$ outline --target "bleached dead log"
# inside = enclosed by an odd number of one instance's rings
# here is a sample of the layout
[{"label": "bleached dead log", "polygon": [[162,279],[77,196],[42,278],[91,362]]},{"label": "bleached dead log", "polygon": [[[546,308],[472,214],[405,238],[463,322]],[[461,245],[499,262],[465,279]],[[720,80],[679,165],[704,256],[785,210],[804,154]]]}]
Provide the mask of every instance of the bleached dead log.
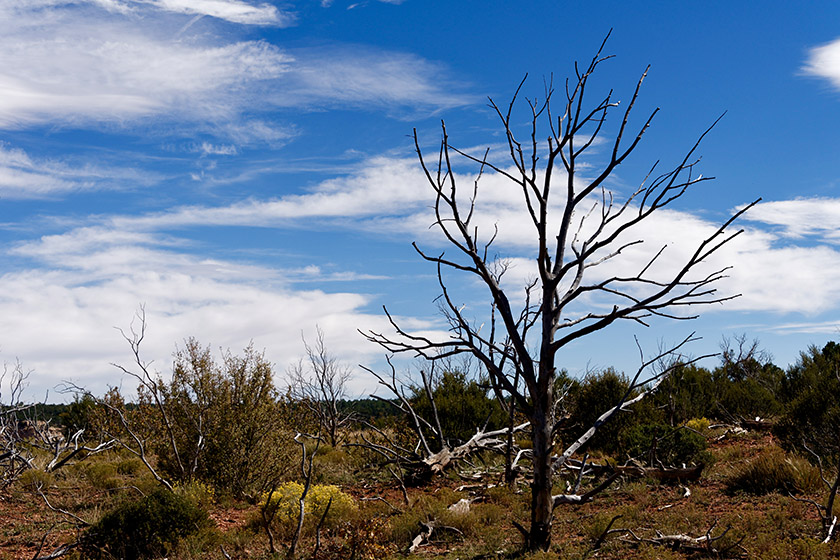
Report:
[{"label": "bleached dead log", "polygon": [[711,536],[716,524],[713,524],[703,536],[695,537],[685,534],[666,534],[656,531],[656,536],[644,538],[637,535],[630,529],[624,529],[623,541],[634,544],[648,544],[656,546],[664,546],[672,549],[690,553],[698,553],[716,557],[720,557],[728,554],[735,549],[746,552],[742,545],[743,537],[733,544],[718,549],[715,543],[722,540],[732,528],[728,527],[722,533],[716,536]]},{"label": "bleached dead log", "polygon": [[435,528],[434,522],[426,523],[421,521],[421,525],[423,529],[421,533],[420,533],[413,539],[411,544],[408,549],[408,553],[414,553],[418,547],[430,539],[433,532]]},{"label": "bleached dead log", "polygon": [[[502,437],[508,434],[509,428],[505,428],[488,432],[477,431],[467,442],[452,449],[445,447],[438,452],[431,455],[423,460],[433,473],[437,474],[442,472],[453,462],[466,457],[479,451],[488,450],[502,451],[506,443]],[[513,432],[523,431],[528,426],[527,422],[514,427]]]}]

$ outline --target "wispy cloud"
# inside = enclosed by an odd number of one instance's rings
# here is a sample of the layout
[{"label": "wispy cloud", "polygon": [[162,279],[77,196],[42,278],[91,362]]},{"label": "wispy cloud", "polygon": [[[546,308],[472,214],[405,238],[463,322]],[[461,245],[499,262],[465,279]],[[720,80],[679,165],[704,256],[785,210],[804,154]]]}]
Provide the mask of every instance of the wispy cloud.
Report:
[{"label": "wispy cloud", "polygon": [[134,2],[126,2],[126,4],[135,3],[148,3],[162,10],[178,13],[202,15],[210,16],[241,24],[284,26],[292,25],[295,21],[295,17],[292,13],[282,12],[275,6],[268,3],[253,4],[236,0],[141,0]]},{"label": "wispy cloud", "polygon": [[142,172],[129,168],[114,168],[89,164],[72,164],[63,161],[32,157],[25,151],[0,143],[0,196],[11,199],[43,198],[62,193],[88,190],[134,188],[155,183],[159,178],[155,172]]},{"label": "wispy cloud", "polygon": [[803,70],[808,74],[827,79],[831,82],[834,87],[840,89],[840,38],[831,42],[811,49]]},{"label": "wispy cloud", "polygon": [[239,0],[28,0],[16,5],[6,6],[5,10],[13,13],[24,14],[37,10],[50,10],[71,9],[86,5],[103,9],[109,12],[124,15],[141,14],[148,10],[154,11],[203,16],[208,16],[238,24],[268,26],[287,26],[295,23],[294,13],[282,11],[268,2],[256,3]]},{"label": "wispy cloud", "polygon": [[[136,216],[116,215],[105,218],[100,227],[107,231],[158,236],[162,232],[175,232],[184,227],[243,226],[320,228],[326,225],[409,241],[417,240],[435,250],[448,248],[432,225],[434,217],[430,207],[433,195],[413,158],[377,156],[364,161],[354,172],[320,183],[308,192],[266,200],[252,199],[225,206],[185,206],[167,211]],[[840,251],[833,245],[837,233],[831,225],[839,222],[840,200],[784,201],[757,207],[743,233],[696,271],[698,277],[734,265],[717,287],[720,295],[744,294],[725,306],[729,310],[814,314],[839,307],[840,285],[833,280],[840,276]],[[624,242],[642,239],[645,243],[627,249],[618,256],[587,272],[589,280],[641,271],[664,245],[665,249],[647,274],[664,281],[688,259],[700,242],[714,234],[720,223],[685,211],[660,210],[623,237]],[[498,229],[499,234],[494,246],[500,256],[520,263],[508,277],[522,279],[534,273],[525,263],[534,256],[534,231],[520,200],[521,194],[498,175],[489,173],[483,177],[475,211],[475,225],[485,242]],[[823,242],[800,246],[792,244],[786,229],[780,235],[775,226],[779,223],[785,227],[801,223],[826,224],[807,230]],[[62,244],[67,236],[42,239],[36,246],[50,254],[73,255]],[[822,207],[824,215],[803,217],[803,213],[813,212]],[[464,184],[471,184],[472,176],[456,176]],[[594,225],[584,225],[584,233]]]},{"label": "wispy cloud", "polygon": [[68,2],[44,0],[0,7],[0,19],[8,23],[0,37],[0,128],[18,128],[45,123],[74,126],[107,123],[123,126],[163,118],[169,122],[199,125],[211,132],[239,135],[253,128],[243,121],[260,124],[247,136],[274,141],[290,137],[289,126],[277,125],[275,111],[293,108],[314,108],[338,105],[430,110],[462,104],[470,99],[459,85],[445,79],[446,69],[415,56],[337,44],[323,49],[288,49],[263,41],[223,41],[217,33],[182,33],[184,14],[212,15],[238,23],[254,23],[283,18],[275,7],[265,3],[257,5],[231,0],[183,0]]},{"label": "wispy cloud", "polygon": [[747,214],[746,219],[752,221],[780,227],[782,235],[792,238],[802,238],[808,236],[818,236],[821,240],[836,243],[840,242],[840,199],[819,197],[817,198],[802,198],[791,200],[772,201],[759,203]]}]

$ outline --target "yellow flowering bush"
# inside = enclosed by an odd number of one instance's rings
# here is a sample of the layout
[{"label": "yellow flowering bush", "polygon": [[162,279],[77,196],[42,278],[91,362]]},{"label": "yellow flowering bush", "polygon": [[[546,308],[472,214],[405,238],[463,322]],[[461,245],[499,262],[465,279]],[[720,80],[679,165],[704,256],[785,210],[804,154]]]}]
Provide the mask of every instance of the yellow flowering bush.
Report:
[{"label": "yellow flowering bush", "polygon": [[708,419],[704,417],[700,418],[694,418],[690,420],[686,423],[686,427],[695,431],[699,433],[704,433],[709,429],[710,423]]},{"label": "yellow flowering bush", "polygon": [[[337,486],[316,484],[311,486],[304,502],[304,510],[307,518],[319,520],[332,499],[326,522],[332,519],[339,520],[356,510],[356,505],[352,497],[340,490]],[[298,518],[299,512],[299,501],[304,488],[302,484],[295,482],[287,482],[277,488],[271,495],[267,491],[263,496],[259,506],[266,508],[277,508],[276,519],[281,523],[295,522]]]}]

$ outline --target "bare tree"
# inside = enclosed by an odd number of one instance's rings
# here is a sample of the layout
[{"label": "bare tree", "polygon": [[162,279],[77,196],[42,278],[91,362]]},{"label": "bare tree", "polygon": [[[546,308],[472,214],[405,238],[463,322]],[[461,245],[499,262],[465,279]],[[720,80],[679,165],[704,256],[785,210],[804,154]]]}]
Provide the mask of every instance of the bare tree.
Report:
[{"label": "bare tree", "polygon": [[[606,142],[606,162],[594,169],[593,145],[603,154],[608,120],[618,106],[610,92],[590,105],[587,96],[592,75],[605,60],[603,43],[587,67],[575,67],[575,79],[566,82],[559,115],[551,101],[556,93],[549,82],[543,100],[526,99],[527,122],[524,141],[519,139],[520,84],[506,108],[490,100],[489,106],[499,118],[506,143],[507,163],[490,159],[489,149],[476,156],[452,145],[444,123],[437,161],[428,162],[415,129],[415,148],[434,197],[435,226],[455,253],[430,254],[414,245],[421,257],[437,266],[441,308],[448,323],[450,336],[442,340],[413,334],[401,328],[386,310],[396,335],[368,332],[365,336],[390,352],[406,352],[433,360],[468,352],[484,365],[497,394],[513,397],[519,410],[531,421],[533,474],[530,529],[526,532],[530,549],[548,549],[554,508],[561,503],[577,503],[592,494],[552,497],[553,475],[610,417],[636,400],[629,393],[558,457],[551,457],[558,425],[555,383],[562,349],[623,319],[647,326],[649,317],[694,318],[677,312],[688,305],[720,303],[737,296],[718,295],[713,284],[725,276],[727,268],[701,272],[700,265],[741,232],[729,232],[731,223],[752,205],[747,205],[697,244],[693,251],[673,269],[666,266],[664,244],[643,265],[626,264],[626,274],[611,273],[602,265],[615,262],[632,247],[642,244],[637,227],[659,210],[670,206],[692,187],[710,179],[696,174],[695,152],[707,129],[676,166],[657,176],[655,164],[639,186],[621,200],[607,189],[608,180],[638,145],[657,111],[653,111],[634,134],[627,129],[647,69],[641,76],[625,110],[618,115],[617,128]],[[499,226],[488,233],[480,229],[478,208],[481,180],[487,173],[506,180],[520,193],[525,219],[533,228],[536,278],[525,287],[522,304],[516,305],[511,296],[520,297],[501,283],[508,263],[494,255]],[[489,322],[470,318],[448,285],[444,271],[454,271],[475,277],[487,288],[491,303]],[[453,160],[460,156],[459,162],[476,165],[475,181],[463,190]],[[632,385],[635,392],[648,382],[640,372],[658,361],[645,359]]]},{"label": "bare tree", "polygon": [[[66,438],[59,429],[51,425],[51,420],[38,417],[38,403],[25,403],[22,399],[23,393],[28,385],[27,380],[31,372],[24,369],[20,362],[16,361],[14,366],[4,365],[0,378],[0,490],[10,486],[27,470],[38,469],[48,472],[57,471],[63,467],[114,447],[115,440],[101,441],[94,446],[85,445],[85,429],[78,429]],[[4,381],[7,388],[8,404],[4,404]]]},{"label": "bare tree", "polygon": [[[22,394],[28,385],[27,380],[30,372],[24,370],[19,361],[10,369],[6,363],[0,375],[0,490],[10,485],[19,477],[22,472],[34,467],[32,462],[33,457],[22,448],[20,443],[24,436],[22,429],[27,423],[26,414],[34,405],[22,403]],[[31,435],[36,435],[33,428]]]},{"label": "bare tree", "polygon": [[347,398],[347,383],[351,375],[351,369],[341,363],[327,351],[323,332],[320,327],[316,327],[316,339],[313,345],[308,344],[304,337],[303,341],[307,356],[308,365],[302,360],[290,368],[289,373],[291,380],[291,393],[294,398],[309,410],[318,422],[320,432],[325,435],[330,445],[334,447],[340,442],[341,436],[340,431],[351,422],[353,415],[342,406],[342,402]]}]

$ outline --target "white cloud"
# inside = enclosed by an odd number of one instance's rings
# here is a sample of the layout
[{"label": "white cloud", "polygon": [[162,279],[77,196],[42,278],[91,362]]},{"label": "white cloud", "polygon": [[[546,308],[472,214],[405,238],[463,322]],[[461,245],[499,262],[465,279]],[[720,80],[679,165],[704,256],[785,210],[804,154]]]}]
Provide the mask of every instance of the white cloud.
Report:
[{"label": "white cloud", "polygon": [[116,216],[111,219],[109,226],[119,230],[156,230],[189,225],[216,225],[279,226],[313,218],[330,219],[340,222],[360,217],[374,217],[395,214],[402,217],[421,207],[428,207],[429,194],[421,173],[411,159],[376,157],[366,162],[356,173],[322,182],[308,194],[290,195],[272,200],[250,200],[223,207],[194,206],[178,208],[162,213],[137,216]]},{"label": "white cloud", "polygon": [[819,236],[820,239],[834,243],[840,242],[840,199],[826,198],[798,198],[800,199],[765,202],[760,203],[750,210],[746,216],[747,220],[780,227],[783,235],[796,239],[808,236]]},{"label": "white cloud", "polygon": [[296,20],[292,14],[284,13],[269,3],[253,4],[236,0],[145,0],[144,4],[149,3],[162,10],[179,13],[211,16],[240,24],[289,26]]},{"label": "white cloud", "polygon": [[[745,231],[695,271],[693,279],[732,265],[729,275],[715,286],[721,296],[743,294],[721,309],[814,315],[838,308],[840,300],[840,252],[835,246],[840,228],[840,199],[817,199],[761,203],[731,228],[732,233],[743,227]],[[252,200],[246,207],[206,210],[224,219],[280,224],[297,217],[329,219],[343,216],[348,227],[416,239],[436,250],[454,251],[432,230],[431,191],[411,160],[376,158],[354,175],[322,184],[310,194],[284,198],[264,203]],[[702,240],[712,235],[727,216],[721,216],[719,221],[703,218],[685,211],[666,210],[655,213],[623,237],[624,242],[642,238],[645,242],[592,270],[588,277],[596,279],[639,271],[664,244],[667,248],[649,273],[655,278],[666,279],[686,261]],[[520,202],[521,194],[492,173],[484,177],[476,208],[476,223],[484,239],[489,238],[495,225],[500,229],[496,249],[502,257],[510,257],[519,263],[508,275],[522,280],[535,274],[531,267],[522,265],[521,259],[531,259],[535,248],[533,227]],[[810,246],[791,245],[791,238],[807,234],[824,243]],[[783,237],[763,225],[783,226]],[[461,184],[469,185],[471,178],[463,175]],[[160,220],[184,218],[175,214]],[[192,209],[196,216],[204,214],[204,210]]]},{"label": "white cloud", "polygon": [[[202,341],[237,349],[252,339],[283,367],[300,353],[299,332],[320,324],[335,341],[336,351],[352,363],[380,354],[378,347],[361,343],[355,328],[389,330],[376,310],[367,312],[372,297],[350,292],[329,293],[308,287],[338,281],[374,280],[380,278],[357,271],[316,265],[286,270],[194,256],[187,240],[171,236],[179,227],[246,226],[321,228],[324,224],[372,233],[404,243],[417,239],[430,250],[452,250],[429,225],[433,222],[432,193],[413,158],[379,156],[367,160],[352,173],[322,182],[308,192],[269,200],[249,200],[225,207],[193,206],[156,214],[96,218],[93,225],[19,244],[10,252],[33,263],[29,269],[0,276],[0,314],[21,319],[0,327],[2,346],[51,379],[90,373],[92,381],[103,380],[103,363],[125,358],[125,347],[109,327],[125,324],[138,303],[145,302],[157,340],[150,343],[150,354],[165,365],[173,342],[194,334]],[[793,245],[794,233],[831,239],[833,228],[812,228],[806,232],[768,231],[766,226],[789,228],[801,223],[831,223],[840,203],[833,199],[767,202],[750,215],[746,231],[707,262],[704,272],[735,265],[718,287],[720,295],[744,294],[722,307],[702,307],[691,311],[706,313],[716,309],[801,315],[813,318],[804,328],[818,329],[822,314],[836,312],[840,301],[840,252],[832,244]],[[590,272],[593,279],[639,271],[664,243],[668,247],[651,274],[663,275],[681,265],[700,241],[715,232],[720,222],[684,211],[668,210],[655,213],[626,238],[646,241]],[[496,251],[513,264],[505,283],[512,287],[533,276],[534,233],[520,202],[521,193],[493,174],[486,174],[476,205],[477,223],[486,239],[496,223],[500,230]],[[457,284],[468,304],[475,305],[485,296],[464,284]],[[433,325],[408,318],[409,327],[433,333]],[[5,157],[19,166],[26,163],[25,154],[11,152]],[[56,371],[60,362],[77,368],[68,373]],[[473,184],[470,176],[457,176],[464,186]]]},{"label": "white cloud", "polygon": [[421,109],[456,107],[478,99],[459,92],[460,85],[446,79],[443,67],[411,54],[397,53],[383,53],[358,45],[349,45],[339,48],[301,49],[289,51],[295,56],[294,70],[287,77],[289,81],[266,99],[279,106],[299,107],[304,99],[315,105],[336,103],[345,104],[350,103],[363,106],[372,104],[393,107],[417,106]]},{"label": "white cloud", "polygon": [[83,33],[86,37],[64,37],[35,41],[21,41],[15,37],[0,38],[0,47],[10,59],[0,69],[0,126],[7,128],[24,126],[39,122],[120,121],[157,115],[178,113],[181,118],[224,120],[233,116],[241,104],[251,101],[239,91],[247,84],[276,78],[282,74],[291,58],[268,44],[251,42],[212,47],[204,47],[178,42],[161,41],[126,30],[106,29],[96,32]]},{"label": "white cloud", "polygon": [[[286,271],[229,261],[197,257],[184,252],[183,242],[149,233],[122,232],[101,227],[87,227],[17,245],[12,254],[31,260],[32,267],[0,275],[0,315],[16,318],[0,325],[0,339],[7,362],[15,357],[37,373],[30,378],[32,391],[39,396],[65,378],[75,381],[98,393],[122,380],[110,363],[130,364],[130,351],[114,327],[127,328],[138,305],[145,304],[149,328],[143,356],[166,374],[174,344],[192,335],[203,343],[239,351],[252,341],[276,364],[279,383],[287,366],[302,356],[301,332],[312,339],[316,323],[325,331],[331,352],[351,365],[378,359],[382,352],[377,346],[364,342],[356,329],[386,330],[386,321],[378,309],[367,310],[371,297],[346,291],[329,292],[310,287],[314,281],[342,281],[374,278],[354,271],[325,271],[317,267]],[[354,392],[371,386],[371,381],[360,371],[353,383]],[[431,324],[407,318],[407,324],[428,330]]]},{"label": "white cloud", "polygon": [[[188,226],[322,227],[325,223],[382,236],[396,236],[406,242],[417,239],[426,250],[454,252],[433,228],[432,193],[413,158],[379,157],[368,159],[353,173],[320,183],[308,193],[291,195],[271,200],[251,200],[221,207],[193,206],[140,216],[114,216],[106,220],[107,230],[145,234]],[[753,223],[747,230],[693,273],[695,279],[728,266],[735,266],[717,286],[719,296],[744,294],[722,309],[814,314],[837,307],[840,300],[840,285],[833,280],[840,276],[840,252],[830,245],[796,246],[761,224],[826,224],[826,228],[812,231],[830,242],[835,236],[833,213],[840,212],[840,200],[786,201],[759,206],[731,230]],[[668,245],[657,262],[647,273],[654,278],[665,280],[682,266],[703,240],[714,233],[721,223],[684,211],[664,210],[656,212],[622,237],[625,242],[640,239],[645,241],[586,273],[589,280],[639,272],[663,245]],[[496,226],[500,230],[494,248],[502,258],[511,258],[516,265],[508,274],[508,283],[535,276],[533,268],[527,264],[535,252],[534,229],[520,201],[521,193],[496,174],[485,174],[477,201],[475,223],[483,240],[489,239]],[[457,176],[462,185],[472,185],[470,176]],[[822,208],[823,218],[802,215]]]},{"label": "white cloud", "polygon": [[159,179],[156,173],[138,171],[131,169],[118,169],[88,164],[82,165],[75,165],[62,161],[40,158],[33,158],[25,151],[0,143],[0,196],[10,199],[40,198],[71,191],[123,188],[127,186],[150,185]]},{"label": "white cloud", "polygon": [[[288,126],[278,126],[268,114],[279,109],[319,107],[336,104],[372,107],[432,110],[464,103],[470,98],[455,92],[462,88],[443,79],[443,68],[409,55],[338,45],[322,49],[286,49],[261,41],[223,41],[216,33],[185,33],[181,13],[216,15],[232,21],[259,23],[278,10],[267,3],[254,5],[232,0],[152,0],[125,2],[39,2],[0,6],[0,20],[8,23],[0,37],[0,128],[18,128],[44,123],[64,125],[116,124],[122,126],[150,119],[163,118],[232,134],[247,132],[248,139],[282,140],[293,134]],[[250,130],[256,122],[260,130]]]},{"label": "white cloud", "polygon": [[27,2],[4,7],[8,12],[23,14],[36,10],[53,10],[72,9],[87,5],[97,7],[112,13],[123,15],[142,13],[147,9],[178,14],[208,16],[239,24],[269,26],[287,26],[294,23],[295,17],[292,13],[283,12],[269,3],[253,3],[240,0],[27,0]]},{"label": "white cloud", "polygon": [[200,153],[203,155],[235,155],[239,152],[235,145],[216,144],[212,144],[208,142],[204,142],[194,147],[193,151]]},{"label": "white cloud", "polygon": [[803,69],[807,73],[816,76],[828,79],[835,88],[840,88],[840,39],[836,40],[821,46],[810,49],[809,56]]}]

